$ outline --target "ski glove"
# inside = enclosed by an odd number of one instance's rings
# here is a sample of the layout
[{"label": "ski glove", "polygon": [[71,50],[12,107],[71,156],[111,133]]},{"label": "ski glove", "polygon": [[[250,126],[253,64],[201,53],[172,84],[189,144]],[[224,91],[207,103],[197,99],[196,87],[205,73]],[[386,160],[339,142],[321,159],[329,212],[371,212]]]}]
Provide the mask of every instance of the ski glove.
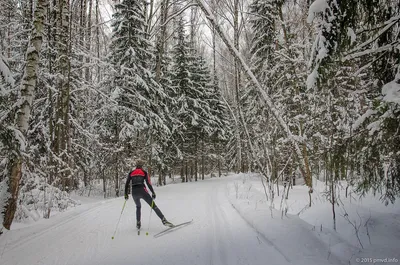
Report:
[{"label": "ski glove", "polygon": [[152,194],[152,198],[155,199],[156,198],[156,194],[153,192]]},{"label": "ski glove", "polygon": [[128,200],[129,199],[129,195],[127,194],[125,194],[125,200]]}]

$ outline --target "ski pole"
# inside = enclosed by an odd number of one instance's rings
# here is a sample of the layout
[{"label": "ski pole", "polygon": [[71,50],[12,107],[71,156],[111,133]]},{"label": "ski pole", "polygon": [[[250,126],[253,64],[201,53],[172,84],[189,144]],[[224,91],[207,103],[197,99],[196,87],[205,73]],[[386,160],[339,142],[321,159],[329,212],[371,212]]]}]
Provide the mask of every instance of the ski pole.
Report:
[{"label": "ski pole", "polygon": [[150,214],[149,217],[148,228],[146,234],[147,236],[148,234],[149,228],[151,216],[154,205],[154,198],[152,201]]},{"label": "ski pole", "polygon": [[112,237],[113,240],[116,233],[120,220],[122,216],[122,214],[124,210],[126,203],[126,199],[125,202],[124,202],[120,216],[116,226],[116,228]]}]

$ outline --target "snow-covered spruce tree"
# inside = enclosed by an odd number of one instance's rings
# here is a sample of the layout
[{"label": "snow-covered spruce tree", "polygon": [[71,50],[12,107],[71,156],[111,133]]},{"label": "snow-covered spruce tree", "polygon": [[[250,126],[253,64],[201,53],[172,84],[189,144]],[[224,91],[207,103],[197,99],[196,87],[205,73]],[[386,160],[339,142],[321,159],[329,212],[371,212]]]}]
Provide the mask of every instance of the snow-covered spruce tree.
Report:
[{"label": "snow-covered spruce tree", "polygon": [[132,165],[123,166],[127,157],[148,157],[151,151],[150,140],[150,135],[156,132],[164,134],[170,132],[164,124],[164,100],[166,96],[161,86],[155,82],[152,71],[154,59],[153,49],[145,31],[146,25],[143,10],[143,1],[126,0],[116,5],[116,11],[113,16],[114,20],[112,26],[113,32],[108,59],[113,68],[107,75],[109,92],[118,104],[110,108],[110,118],[107,122],[113,127],[113,140],[114,150],[112,154],[114,158],[116,194],[118,197],[118,177],[124,174]]},{"label": "snow-covered spruce tree", "polygon": [[[253,37],[251,41],[251,67],[258,80],[264,85],[263,89],[271,96],[274,92],[274,77],[276,80],[276,71],[281,70],[276,60],[275,52],[277,40],[277,35],[278,9],[275,1],[267,0],[256,0],[251,3],[250,8],[251,15],[250,21]],[[246,86],[246,90],[241,100],[243,107],[243,114],[249,129],[250,136],[254,141],[257,154],[263,162],[265,168],[268,158],[268,153],[277,149],[266,145],[266,140],[276,138],[276,134],[271,138],[271,132],[276,132],[276,128],[270,120],[270,116],[259,95],[259,93],[250,81]],[[276,155],[271,154],[271,159],[278,159]],[[273,144],[277,141],[273,139]],[[270,150],[263,150],[265,148]],[[262,170],[260,167],[258,170]]]},{"label": "snow-covered spruce tree", "polygon": [[[212,91],[211,98],[209,98],[211,113],[211,117],[214,121],[215,127],[213,127],[211,138],[212,145],[208,146],[210,147],[202,152],[208,151],[206,153],[210,158],[211,156],[211,161],[216,162],[216,166],[218,170],[218,176],[221,177],[222,168],[226,163],[224,159],[224,155],[226,150],[226,145],[230,137],[232,137],[232,127],[230,121],[229,113],[227,104],[223,98],[217,76],[214,74],[212,85]],[[210,169],[212,172],[215,166]]]},{"label": "snow-covered spruce tree", "polygon": [[[158,172],[158,185],[166,185],[166,176],[167,174],[171,175],[174,168],[180,165],[179,163],[180,159],[179,148],[174,142],[174,138],[169,136],[179,133],[179,127],[180,123],[175,114],[170,110],[173,110],[176,104],[177,95],[172,82],[172,59],[170,55],[166,50],[168,45],[165,41],[157,40],[156,72],[156,80],[165,92],[166,96],[164,102],[166,110],[164,115],[165,123],[168,127],[169,133],[154,131],[152,141],[153,145],[152,146],[151,158],[152,164],[152,172]],[[166,29],[162,26],[161,39],[165,38],[164,34]]]},{"label": "snow-covered spruce tree", "polygon": [[8,190],[9,166],[8,160],[14,150],[11,148],[17,144],[10,129],[13,119],[13,110],[8,102],[13,101],[15,96],[11,92],[15,85],[15,81],[13,77],[13,74],[6,60],[1,54],[0,59],[0,221],[3,225],[4,214],[10,194]]},{"label": "snow-covered spruce tree", "polygon": [[[168,0],[164,0],[160,1],[159,18],[157,25],[155,28],[156,42],[156,50],[155,79],[163,88],[167,96],[165,103],[168,110],[165,115],[166,123],[172,135],[176,135],[180,134],[181,124],[177,117],[176,112],[174,112],[178,97],[177,92],[172,81],[174,74],[172,73],[173,69],[173,60],[170,47],[171,48],[175,42],[176,38],[169,38],[168,36],[170,31],[175,31],[176,20],[180,17],[175,15],[180,14],[179,3],[175,2],[172,3]],[[155,166],[153,171],[159,173],[158,181],[158,185],[162,185],[166,183],[166,175],[169,174],[171,176],[175,168],[180,167],[181,156],[182,156],[180,148],[175,142],[175,137],[162,137],[164,138],[153,142],[156,145],[152,148],[157,152],[152,152],[152,160],[156,160],[152,164]],[[162,136],[164,134],[157,134],[156,137]]]},{"label": "snow-covered spruce tree", "polygon": [[396,197],[400,197],[400,158],[399,133],[398,128],[400,123],[399,108],[399,98],[398,94],[400,79],[400,50],[395,48],[400,40],[400,5],[392,1],[372,0],[358,3],[358,10],[364,26],[354,29],[353,38],[356,44],[348,50],[344,59],[349,63],[356,63],[359,69],[356,73],[363,90],[362,114],[353,126],[357,135],[353,148],[357,146],[363,146],[363,152],[354,153],[357,173],[360,174],[359,189],[363,194],[372,189],[373,193],[380,192],[382,201],[386,203],[394,202]]},{"label": "snow-covered spruce tree", "polygon": [[313,119],[313,147],[315,168],[322,166],[327,188],[326,196],[332,205],[333,223],[333,229],[336,229],[337,182],[342,179],[347,179],[348,160],[349,156],[347,150],[345,139],[351,137],[351,124],[354,118],[350,116],[355,106],[351,104],[351,97],[348,92],[357,89],[354,78],[347,74],[352,67],[342,63],[341,54],[352,43],[347,33],[354,27],[357,1],[350,0],[345,3],[324,0],[315,2],[310,6],[308,22],[316,21],[317,33],[311,55],[311,68],[307,83],[307,88],[314,91],[314,96],[310,93],[307,97],[314,103],[312,107]]},{"label": "snow-covered spruce tree", "polygon": [[[321,142],[320,146],[329,146],[328,150],[321,150],[326,154],[324,164],[332,181],[342,178],[350,177],[349,181],[359,183],[359,191],[366,192],[371,189],[382,192],[382,200],[394,202],[395,195],[399,193],[397,145],[398,137],[397,129],[398,123],[396,99],[387,100],[386,94],[395,89],[397,83],[395,75],[398,71],[399,59],[398,50],[390,48],[398,41],[399,6],[389,1],[368,1],[364,2],[354,1],[316,1],[310,8],[309,21],[317,15],[319,29],[315,44],[313,61],[315,66],[308,80],[309,87],[316,84],[320,95],[317,109],[325,109],[320,121],[322,125],[321,135],[326,139],[325,144]],[[330,121],[331,127],[327,126],[326,121]],[[328,108],[324,108],[329,101]]]},{"label": "snow-covered spruce tree", "polygon": [[[176,34],[175,36],[176,42],[171,52],[171,56],[173,61],[171,72],[171,77],[172,87],[176,104],[175,104],[171,110],[172,115],[176,118],[179,123],[173,132],[173,138],[176,145],[178,147],[181,161],[182,173],[184,168],[187,168],[187,161],[189,154],[187,148],[189,143],[186,143],[187,139],[187,135],[190,130],[188,127],[188,122],[191,122],[190,118],[191,118],[190,114],[195,114],[195,112],[190,112],[188,106],[186,93],[191,89],[192,82],[190,78],[189,66],[191,62],[189,58],[190,54],[189,44],[184,29],[184,21],[182,17],[180,17],[176,24],[177,24]],[[188,181],[187,177],[184,181]]]},{"label": "snow-covered spruce tree", "polygon": [[[190,108],[196,111],[197,124],[192,124],[191,130],[194,132],[194,138],[195,172],[195,180],[197,180],[197,171],[199,158],[201,155],[201,178],[204,179],[205,170],[205,152],[207,151],[209,158],[216,157],[215,151],[213,151],[213,147],[212,136],[216,136],[214,140],[219,140],[223,137],[222,133],[225,129],[225,124],[223,120],[223,111],[220,100],[218,92],[213,86],[210,71],[204,59],[201,55],[196,54],[194,49],[194,59],[190,68],[193,84],[191,87],[191,92],[188,93],[188,98],[193,102],[188,104]],[[209,164],[213,164],[212,160],[208,160]]]},{"label": "snow-covered spruce tree", "polygon": [[[0,173],[0,182],[4,181],[3,189],[5,186],[5,179],[8,177],[4,167],[6,164],[7,157],[12,150],[13,143],[11,143],[13,137],[11,137],[12,133],[9,129],[13,122],[13,118],[15,114],[15,110],[9,102],[15,102],[17,95],[17,81],[20,77],[19,73],[22,63],[17,64],[18,60],[14,60],[23,58],[23,52],[16,48],[22,44],[19,38],[16,38],[23,29],[22,25],[23,25],[21,17],[16,15],[22,10],[18,8],[17,3],[7,0],[1,0],[0,3],[2,7],[0,10],[0,24],[5,26],[0,28],[0,84]],[[0,213],[2,213],[4,208],[0,208]],[[5,206],[5,201],[1,205],[0,205]]]},{"label": "snow-covered spruce tree", "polygon": [[[175,143],[180,147],[180,151],[182,155],[181,168],[188,181],[188,173],[197,180],[198,176],[197,170],[200,156],[202,165],[202,177],[204,174],[204,164],[205,162],[204,151],[207,146],[212,143],[209,138],[218,132],[221,137],[225,121],[220,120],[223,110],[217,90],[212,85],[211,75],[207,65],[204,59],[196,50],[193,43],[189,42],[184,30],[184,21],[182,16],[177,23],[176,43],[173,48],[172,55],[173,60],[171,80],[175,97],[177,103],[172,110],[177,120],[180,122],[179,129],[174,131],[174,135]],[[216,107],[220,109],[213,109]]]},{"label": "snow-covered spruce tree", "polygon": [[1,0],[0,21],[3,26],[0,30],[0,34],[1,38],[0,43],[0,49],[1,53],[7,60],[9,67],[14,73],[14,78],[18,81],[22,76],[24,64],[23,62],[28,43],[28,36],[31,25],[33,13],[32,12],[32,7],[33,1],[22,1],[19,3],[9,0]]},{"label": "snow-covered spruce tree", "polygon": [[[28,41],[29,28],[32,20],[32,15],[27,12],[30,7],[24,0],[21,4],[8,0],[1,0],[0,4],[2,7],[0,10],[0,24],[3,25],[0,29],[0,92],[0,166],[0,172],[3,170],[6,163],[3,160],[12,149],[14,139],[11,135],[10,127],[13,123],[15,112],[15,106],[9,102],[16,102],[18,94],[18,87],[24,68],[25,62],[25,57]],[[6,178],[6,174],[0,174],[0,181]]]}]

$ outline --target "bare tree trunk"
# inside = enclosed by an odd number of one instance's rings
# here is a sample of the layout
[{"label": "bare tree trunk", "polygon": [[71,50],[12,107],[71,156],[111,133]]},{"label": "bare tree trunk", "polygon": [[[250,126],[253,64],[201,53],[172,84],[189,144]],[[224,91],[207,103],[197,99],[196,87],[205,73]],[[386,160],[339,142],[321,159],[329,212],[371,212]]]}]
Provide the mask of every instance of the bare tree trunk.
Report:
[{"label": "bare tree trunk", "polygon": [[191,26],[190,31],[190,44],[192,48],[195,48],[196,46],[195,40],[196,30],[197,10],[197,6],[192,6],[191,9],[190,22]]},{"label": "bare tree trunk", "polygon": [[[100,59],[100,37],[99,20],[99,0],[96,0],[96,38],[97,58]],[[100,71],[100,67],[98,63],[97,70],[97,82],[100,82],[101,78]]]},{"label": "bare tree trunk", "polygon": [[190,179],[192,182],[194,171],[193,167],[194,165],[193,161],[190,161]]},{"label": "bare tree trunk", "polygon": [[[235,57],[234,71],[235,81],[234,83],[235,87],[235,92],[237,107],[237,117],[241,117],[241,113],[240,90],[240,64],[237,57]],[[239,46],[239,0],[234,0],[234,12],[233,16],[234,20],[234,47],[238,52],[240,51]],[[241,134],[241,123],[239,122],[236,130],[236,138],[238,142],[237,144],[238,164],[237,164],[239,172],[244,172],[243,155],[242,143]]]},{"label": "bare tree trunk", "polygon": [[221,175],[221,158],[220,145],[221,144],[217,143],[217,149],[218,165],[218,177],[221,177],[222,173]]},{"label": "bare tree trunk", "polygon": [[185,174],[186,178],[185,181],[188,182],[188,164],[186,160],[185,165]]},{"label": "bare tree trunk", "polygon": [[333,178],[331,181],[331,203],[332,207],[333,221],[333,227],[336,232],[336,221],[335,204],[335,183]]},{"label": "bare tree trunk", "polygon": [[[83,49],[84,45],[85,32],[86,22],[86,16],[87,4],[87,0],[82,0],[80,1],[80,5],[79,30],[79,42],[78,42],[81,49]],[[83,63],[84,61],[83,55],[80,55],[79,57],[79,61]],[[82,74],[82,70],[79,70],[79,76],[83,75]],[[60,2],[64,0],[59,0]]]},{"label": "bare tree trunk", "polygon": [[119,167],[119,162],[117,157],[115,165],[115,193],[116,197],[119,197],[119,173],[118,175]]},{"label": "bare tree trunk", "polygon": [[279,193],[279,189],[278,178],[276,178],[276,181],[277,193],[278,198],[280,195]]},{"label": "bare tree trunk", "polygon": [[200,179],[204,180],[205,171],[204,167],[205,159],[204,155],[205,153],[205,149],[204,136],[201,138],[203,138],[202,143],[202,147],[201,160],[201,164],[202,178]]},{"label": "bare tree trunk", "polygon": [[[216,34],[215,27],[216,26],[212,25],[212,38],[213,58],[213,83],[216,88],[218,85],[217,75],[216,64]],[[221,177],[221,170],[220,151],[220,145],[218,139],[217,140],[217,144],[216,142],[215,147],[217,154],[217,161],[218,173],[218,177]],[[216,0],[213,0],[212,3],[213,7],[213,11],[215,11],[216,7]],[[204,146],[204,142],[203,145]],[[204,147],[203,148],[204,151]]]},{"label": "bare tree trunk", "polygon": [[156,61],[156,73],[155,77],[157,82],[159,82],[161,77],[161,70],[165,47],[166,37],[166,21],[168,14],[168,10],[169,0],[163,0],[161,1],[160,12],[160,34],[157,40],[156,48],[157,52]]},{"label": "bare tree trunk", "polygon": [[[50,149],[47,153],[49,158],[49,163],[48,184],[52,185],[55,181],[54,178],[57,178],[58,174],[57,169],[58,171],[57,163],[54,158],[55,142],[55,120],[54,116],[56,111],[56,106],[53,93],[53,87],[54,85],[53,78],[49,78],[48,100],[49,104],[48,108],[49,124],[49,139],[51,144]],[[49,2],[47,10],[47,30],[49,46],[54,48],[56,45],[56,41],[57,29],[56,24],[57,16],[56,5],[56,0],[53,0]],[[48,49],[48,69],[49,73],[53,73],[55,67],[56,69],[55,63],[56,59],[54,51],[52,49]]]},{"label": "bare tree trunk", "polygon": [[184,182],[185,182],[184,171],[184,162],[182,159],[181,168],[181,181]]},{"label": "bare tree trunk", "polygon": [[[15,124],[18,131],[25,137],[29,126],[29,121],[31,112],[32,104],[34,97],[37,80],[37,76],[39,61],[39,57],[42,45],[44,24],[46,9],[48,2],[47,0],[37,0],[36,7],[34,13],[33,28],[29,45],[26,54],[26,63],[20,87],[20,97],[18,109],[15,115]],[[7,202],[5,209],[3,224],[4,227],[9,230],[13,221],[16,209],[19,192],[19,188],[22,172],[23,159],[22,154],[25,151],[23,143],[19,143],[10,160],[11,161],[10,168],[10,174],[8,182],[8,189],[10,196]]]},{"label": "bare tree trunk", "polygon": [[57,84],[59,92],[56,108],[56,116],[54,152],[59,158],[58,166],[61,172],[62,184],[64,190],[69,190],[72,186],[71,177],[71,173],[68,168],[68,163],[69,159],[68,154],[68,150],[69,108],[70,89],[69,84],[69,73],[70,69],[69,52],[69,0],[58,0],[57,11],[57,28],[60,32],[56,41],[56,46],[58,54],[57,62],[57,70],[58,76]]},{"label": "bare tree trunk", "polygon": [[104,171],[104,167],[101,171],[103,182],[103,191],[104,197],[105,199],[107,195],[106,192],[106,179]]},{"label": "bare tree trunk", "polygon": [[[148,20],[148,8],[149,2],[148,4],[147,0],[142,0],[141,3],[142,1],[143,11],[143,15],[145,20],[145,24],[147,24]],[[149,29],[146,29],[146,33],[147,31]]]},{"label": "bare tree trunk", "polygon": [[163,179],[162,172],[161,164],[158,169],[159,173],[159,176],[157,180],[157,184],[160,186],[162,186],[162,177]]},{"label": "bare tree trunk", "polygon": [[152,25],[152,19],[154,15],[154,0],[150,0],[150,7],[149,16],[147,24],[148,28],[147,32],[150,33],[150,32]]},{"label": "bare tree trunk", "polygon": [[87,172],[84,167],[82,169],[83,173],[83,177],[84,187],[86,188],[88,185],[88,177]]},{"label": "bare tree trunk", "polygon": [[285,197],[287,201],[288,198],[290,187],[294,188],[292,187],[294,186],[290,186],[292,185],[290,184],[292,180],[292,176],[291,178],[290,176],[287,190],[287,192],[285,196],[287,197]]},{"label": "bare tree trunk", "polygon": [[195,140],[195,150],[194,167],[194,173],[195,181],[198,181],[198,168],[197,170],[198,164],[198,137],[196,133]]},{"label": "bare tree trunk", "polygon": [[[115,191],[115,196],[118,197],[119,197],[119,166],[120,162],[119,155],[120,157],[120,152],[115,152],[114,155],[114,181],[115,187],[114,185]],[[115,128],[114,135],[115,143],[117,144],[119,141],[120,128],[119,124],[120,118],[118,114],[116,114],[114,118],[115,118],[114,123]]]},{"label": "bare tree trunk", "polygon": [[87,22],[87,35],[86,44],[87,54],[86,61],[85,78],[88,83],[92,82],[91,81],[91,73],[89,65],[90,61],[91,47],[92,39],[91,41],[92,31],[92,12],[93,0],[89,0],[89,10]]}]

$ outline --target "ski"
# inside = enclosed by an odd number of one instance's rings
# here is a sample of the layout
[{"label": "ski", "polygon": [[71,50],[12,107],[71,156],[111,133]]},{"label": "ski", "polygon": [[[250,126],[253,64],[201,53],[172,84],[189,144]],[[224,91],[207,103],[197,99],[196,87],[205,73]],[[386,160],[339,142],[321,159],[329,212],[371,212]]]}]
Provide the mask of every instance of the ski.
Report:
[{"label": "ski", "polygon": [[155,238],[159,237],[168,233],[174,231],[178,228],[181,228],[192,223],[193,220],[186,222],[175,225],[164,230],[154,235]]},{"label": "ski", "polygon": [[139,237],[140,234],[140,229],[137,229],[137,233]]}]

